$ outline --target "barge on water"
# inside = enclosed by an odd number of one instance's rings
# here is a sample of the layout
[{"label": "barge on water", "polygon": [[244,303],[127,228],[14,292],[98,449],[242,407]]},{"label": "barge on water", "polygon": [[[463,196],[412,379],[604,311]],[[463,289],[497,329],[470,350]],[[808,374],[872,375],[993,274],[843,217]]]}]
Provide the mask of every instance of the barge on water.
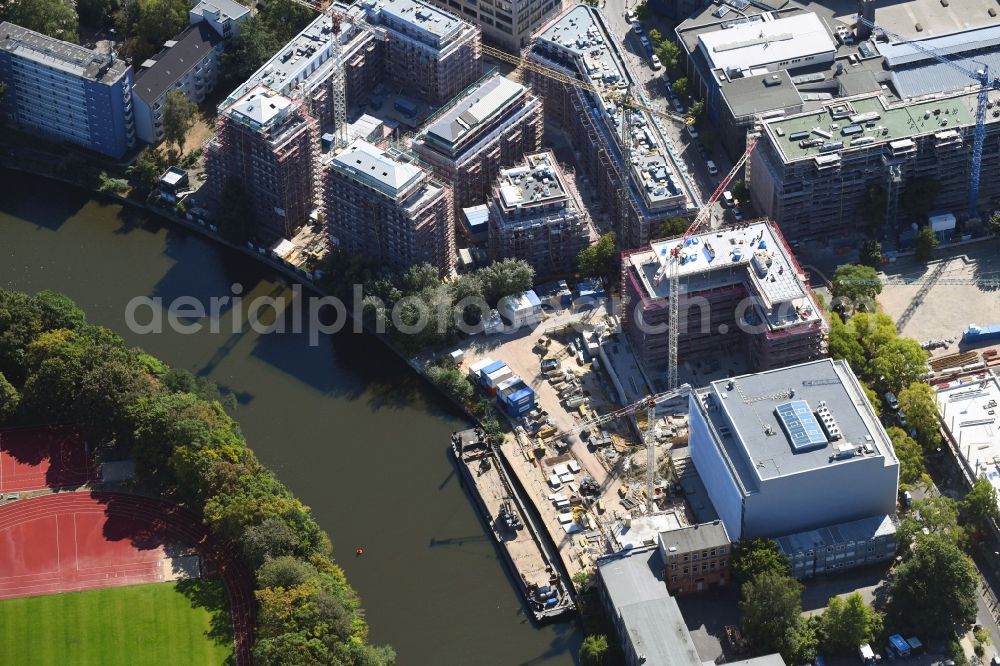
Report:
[{"label": "barge on water", "polygon": [[477,428],[452,434],[452,450],[462,474],[463,483],[467,485],[497,542],[526,602],[536,621],[552,620],[576,611],[570,587],[547,549],[540,532],[520,495],[515,488],[501,460],[492,440],[481,429]]}]

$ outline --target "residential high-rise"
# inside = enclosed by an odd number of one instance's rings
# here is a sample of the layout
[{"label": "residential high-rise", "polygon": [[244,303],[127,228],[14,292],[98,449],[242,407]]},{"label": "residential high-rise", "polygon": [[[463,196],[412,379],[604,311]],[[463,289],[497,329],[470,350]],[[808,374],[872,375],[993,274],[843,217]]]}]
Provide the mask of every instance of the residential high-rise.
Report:
[{"label": "residential high-rise", "polygon": [[578,195],[569,184],[550,151],[527,156],[524,164],[502,171],[496,184],[490,204],[489,229],[489,252],[492,259],[514,258],[523,259],[533,266],[537,278],[573,272],[578,252],[589,245],[592,239],[590,225]]},{"label": "residential high-rise", "polygon": [[516,54],[529,45],[532,33],[552,16],[562,11],[564,0],[430,0],[438,6],[461,14],[464,19],[472,22],[481,29],[487,41]]},{"label": "residential high-rise", "polygon": [[391,84],[415,95],[434,105],[442,105],[480,77],[480,30],[456,15],[421,0],[361,0],[369,22],[385,29],[387,33],[386,76]]},{"label": "residential high-rise", "polygon": [[368,257],[391,269],[402,271],[417,263],[428,263],[438,268],[441,274],[452,273],[456,261],[451,196],[448,188],[432,179],[427,171],[417,164],[415,159],[395,149],[383,150],[359,139],[331,158],[323,174],[326,220],[333,242],[350,253]]},{"label": "residential high-rise", "polygon": [[526,155],[540,150],[543,125],[542,104],[527,88],[494,72],[484,78],[430,120],[414,142],[413,148],[422,161],[431,166],[440,179],[453,187],[455,209],[486,203],[490,196],[492,187],[502,168],[513,166]]},{"label": "residential high-rise", "polygon": [[0,78],[7,86],[0,110],[10,123],[28,131],[56,140],[67,141],[115,158],[121,157],[135,143],[135,128],[132,103],[132,69],[125,61],[117,59],[113,54],[104,54],[73,44],[55,39],[4,21],[0,26]]},{"label": "residential high-rise", "polygon": [[677,157],[662,125],[665,121],[644,111],[623,109],[617,102],[617,96],[625,95],[646,106],[651,106],[643,91],[645,83],[638,80],[629,67],[620,46],[599,9],[580,3],[554,19],[539,31],[526,58],[592,86],[598,93],[560,82],[528,68],[526,72],[533,88],[544,101],[546,118],[567,132],[579,157],[581,173],[589,179],[592,191],[599,195],[605,210],[611,217],[623,247],[638,247],[658,237],[661,223],[673,217],[690,215],[700,205],[698,195]]},{"label": "residential high-rise", "polygon": [[[678,351],[681,363],[694,363],[722,355],[743,352],[750,367],[757,371],[807,361],[826,356],[828,326],[804,274],[776,226],[766,220],[691,236],[680,249],[679,277],[681,289]],[[668,360],[669,280],[664,277],[665,263],[680,239],[657,241],[647,247],[622,254],[622,292],[625,297],[623,325],[632,342],[633,349],[650,374],[665,371]]]},{"label": "residential high-rise", "polygon": [[266,244],[279,237],[290,237],[299,227],[307,222],[316,205],[316,180],[318,176],[319,136],[318,123],[306,111],[301,100],[292,100],[262,85],[253,88],[223,112],[217,123],[216,138],[208,145],[207,158],[208,183],[212,197],[217,205],[222,203],[222,194],[230,180],[239,182],[254,217],[257,241]]}]

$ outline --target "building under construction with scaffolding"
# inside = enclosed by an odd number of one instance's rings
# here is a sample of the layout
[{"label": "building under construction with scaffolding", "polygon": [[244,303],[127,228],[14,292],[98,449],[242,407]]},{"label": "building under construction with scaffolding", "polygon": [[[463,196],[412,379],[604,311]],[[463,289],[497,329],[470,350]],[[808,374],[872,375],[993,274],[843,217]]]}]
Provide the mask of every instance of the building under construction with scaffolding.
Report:
[{"label": "building under construction with scaffolding", "polygon": [[577,152],[580,165],[611,217],[624,247],[644,246],[657,236],[660,224],[671,217],[689,215],[698,207],[698,196],[665,135],[661,119],[645,111],[623,108],[614,98],[623,96],[647,107],[651,106],[642,91],[642,86],[631,71],[600,10],[584,3],[569,9],[543,27],[526,55],[527,60],[561,72],[599,90],[601,94],[563,83],[526,66],[525,73],[537,94],[544,100],[545,115],[558,127],[568,133]]},{"label": "building under construction with scaffolding", "polygon": [[309,218],[316,207],[316,184],[320,144],[318,122],[307,112],[303,101],[288,98],[263,85],[257,85],[223,111],[216,124],[216,135],[207,147],[206,156],[207,186],[212,200],[219,206],[226,205],[225,188],[236,187],[252,212],[254,220],[254,236],[259,243],[267,244],[279,237],[290,238]]},{"label": "building under construction with scaffolding", "polygon": [[397,147],[384,150],[359,139],[329,159],[323,174],[326,221],[333,243],[352,255],[365,256],[392,270],[403,271],[416,264],[428,263],[436,267],[442,275],[453,273],[455,263],[454,221],[450,190],[446,185],[436,182],[412,155]]},{"label": "building under construction with scaffolding", "polygon": [[[747,364],[754,370],[764,370],[826,357],[828,326],[805,275],[775,224],[765,220],[690,236],[679,249],[679,276],[681,291],[678,354],[681,363],[694,363],[719,354],[736,354],[745,349]],[[622,292],[625,297],[623,326],[632,341],[634,351],[651,374],[665,371],[668,363],[669,281],[665,276],[670,254],[681,242],[678,238],[655,242],[642,249],[622,253]]]},{"label": "building under construction with scaffolding", "polygon": [[[890,105],[883,94],[832,102],[816,111],[765,120],[758,147],[750,159],[748,180],[755,209],[777,221],[791,240],[827,238],[834,234],[857,231],[866,216],[872,215],[893,225],[902,220],[916,220],[906,203],[906,183],[926,176],[941,185],[934,202],[936,209],[964,211],[968,202],[971,146],[973,141],[977,100],[975,93],[964,93]],[[1000,195],[1000,121],[1000,110],[987,113],[979,201],[984,205]],[[871,197],[869,189],[880,188],[885,197]],[[884,210],[870,210],[874,204]]]},{"label": "building under construction with scaffolding", "polygon": [[534,267],[536,278],[572,273],[577,253],[590,245],[592,239],[589,221],[578,194],[562,172],[551,151],[528,156],[522,165],[501,171],[490,204],[489,227],[489,254],[492,259],[516,258],[526,261]]},{"label": "building under construction with scaffolding", "polygon": [[540,150],[543,130],[543,104],[524,86],[493,71],[479,80],[428,121],[425,127],[413,142],[413,149],[423,162],[431,166],[439,178],[453,187],[455,209],[486,203],[502,168],[514,166],[526,155]]}]

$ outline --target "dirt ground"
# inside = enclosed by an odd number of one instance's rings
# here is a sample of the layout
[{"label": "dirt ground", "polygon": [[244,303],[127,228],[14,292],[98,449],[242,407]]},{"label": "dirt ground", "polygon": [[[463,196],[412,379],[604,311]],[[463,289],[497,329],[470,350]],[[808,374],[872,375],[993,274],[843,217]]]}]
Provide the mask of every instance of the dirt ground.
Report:
[{"label": "dirt ground", "polygon": [[887,266],[884,277],[885,285],[878,301],[883,310],[897,321],[897,328],[902,335],[912,337],[923,343],[929,340],[950,339],[955,341],[946,348],[935,350],[935,354],[952,353],[966,348],[960,341],[964,330],[970,323],[984,326],[1000,322],[1000,260],[997,241],[992,239],[976,244],[956,248],[925,265],[910,258]]}]

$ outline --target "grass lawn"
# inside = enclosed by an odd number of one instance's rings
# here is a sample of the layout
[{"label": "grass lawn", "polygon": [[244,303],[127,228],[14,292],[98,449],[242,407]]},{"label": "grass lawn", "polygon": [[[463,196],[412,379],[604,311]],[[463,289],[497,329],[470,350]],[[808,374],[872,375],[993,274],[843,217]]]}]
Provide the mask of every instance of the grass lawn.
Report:
[{"label": "grass lawn", "polygon": [[232,631],[227,599],[222,581],[208,579],[130,586],[0,601],[0,663],[23,666],[93,666],[170,665],[201,666],[233,663]]}]

